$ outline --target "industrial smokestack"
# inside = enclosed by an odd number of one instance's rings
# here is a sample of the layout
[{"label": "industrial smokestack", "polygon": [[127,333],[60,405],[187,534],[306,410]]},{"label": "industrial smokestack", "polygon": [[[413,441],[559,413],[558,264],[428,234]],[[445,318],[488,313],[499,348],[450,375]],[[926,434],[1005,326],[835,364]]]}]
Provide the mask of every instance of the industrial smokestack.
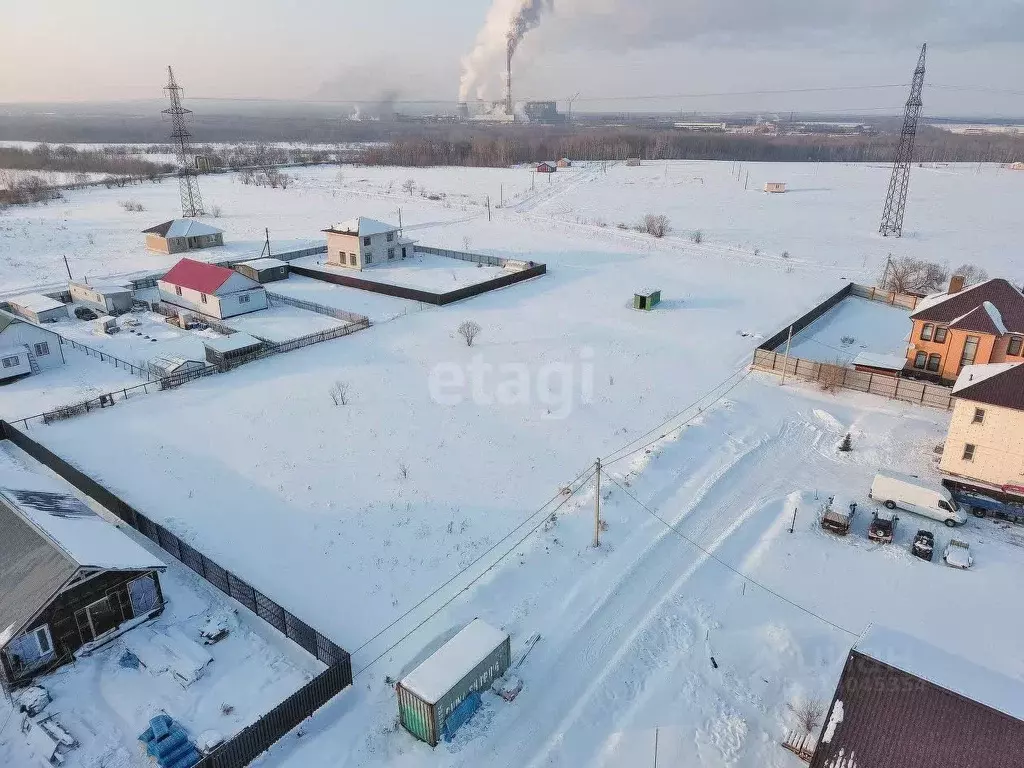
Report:
[{"label": "industrial smokestack", "polygon": [[511,35],[507,46],[506,67],[505,102],[505,110],[507,115],[514,116],[514,107],[512,91],[512,74],[511,70],[512,64],[512,60],[515,49]]}]

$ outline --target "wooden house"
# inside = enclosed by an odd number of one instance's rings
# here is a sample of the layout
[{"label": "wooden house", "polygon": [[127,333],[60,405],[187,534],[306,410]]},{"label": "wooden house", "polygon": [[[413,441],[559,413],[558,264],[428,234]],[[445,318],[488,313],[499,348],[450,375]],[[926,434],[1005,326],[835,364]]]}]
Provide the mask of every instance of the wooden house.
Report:
[{"label": "wooden house", "polygon": [[0,686],[7,690],[28,684],[32,679],[73,660],[75,653],[105,644],[139,622],[162,613],[164,602],[158,576],[166,565],[75,497],[61,491],[59,485],[31,472],[6,469],[0,477],[0,625]]},{"label": "wooden house", "polygon": [[546,162],[540,162],[536,167],[536,172],[541,173],[548,174],[557,172],[558,168],[557,164]]}]

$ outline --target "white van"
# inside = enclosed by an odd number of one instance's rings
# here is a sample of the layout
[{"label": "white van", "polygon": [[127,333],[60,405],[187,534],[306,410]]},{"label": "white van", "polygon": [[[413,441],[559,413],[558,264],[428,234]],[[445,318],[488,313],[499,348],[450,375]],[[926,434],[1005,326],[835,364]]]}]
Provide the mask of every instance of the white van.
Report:
[{"label": "white van", "polygon": [[967,519],[966,515],[953,498],[947,489],[941,486],[936,487],[917,477],[883,470],[877,473],[871,486],[870,497],[890,509],[900,509],[943,522],[950,527],[964,524]]}]

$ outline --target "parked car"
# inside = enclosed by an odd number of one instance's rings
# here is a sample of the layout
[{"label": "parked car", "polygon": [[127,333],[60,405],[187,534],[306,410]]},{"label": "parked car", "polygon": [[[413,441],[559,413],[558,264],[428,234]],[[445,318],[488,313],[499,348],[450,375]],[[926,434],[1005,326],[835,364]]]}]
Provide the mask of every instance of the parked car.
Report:
[{"label": "parked car", "polygon": [[930,531],[924,529],[920,529],[915,536],[913,543],[911,547],[911,551],[914,556],[928,561],[932,561],[934,552],[934,534]]},{"label": "parked car", "polygon": [[923,481],[915,476],[905,475],[885,470],[877,473],[871,486],[870,497],[891,510],[899,509],[915,513],[944,523],[949,527],[965,524],[967,516],[946,488]]},{"label": "parked car", "polygon": [[973,564],[973,556],[971,552],[969,543],[958,539],[951,539],[943,554],[943,560],[948,566],[964,569],[970,568]]},{"label": "parked car", "polygon": [[80,320],[89,321],[97,319],[98,315],[90,308],[79,306],[74,309],[75,316]]},{"label": "parked car", "polygon": [[898,516],[884,513],[875,512],[873,520],[869,527],[868,534],[869,539],[882,543],[889,543],[893,541],[894,534],[898,521]]},{"label": "parked car", "polygon": [[848,501],[833,496],[828,499],[821,517],[821,525],[823,529],[841,535],[846,535],[849,531],[858,506],[856,501]]}]

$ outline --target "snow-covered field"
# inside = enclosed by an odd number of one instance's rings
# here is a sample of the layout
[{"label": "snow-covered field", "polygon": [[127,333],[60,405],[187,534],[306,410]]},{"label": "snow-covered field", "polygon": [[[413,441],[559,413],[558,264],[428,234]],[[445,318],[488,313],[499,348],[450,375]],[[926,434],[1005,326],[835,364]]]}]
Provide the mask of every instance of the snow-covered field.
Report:
[{"label": "snow-covered field", "polygon": [[[318,229],[356,214],[396,221],[399,206],[408,234],[425,244],[546,262],[546,276],[444,308],[427,307],[294,277],[269,290],[383,319],[365,332],[272,358],[94,414],[35,430],[32,434],[352,651],[358,676],[356,685],[315,717],[301,740],[287,739],[264,760],[266,765],[632,766],[657,727],[665,750],[684,764],[757,768],[801,764],[779,746],[790,701],[804,694],[828,698],[850,645],[869,622],[885,623],[1024,678],[1016,612],[1001,610],[1024,573],[1024,551],[1015,532],[971,519],[963,533],[977,548],[975,569],[966,573],[912,560],[906,548],[920,521],[904,521],[893,546],[869,546],[863,537],[871,476],[879,465],[935,476],[932,448],[942,441],[947,415],[846,392],[837,397],[754,374],[732,389],[757,343],[851,280],[872,283],[889,253],[977,265],[1018,282],[1017,230],[1024,178],[994,167],[914,168],[904,238],[884,240],[875,233],[889,169],[854,165],[750,165],[749,192],[728,163],[678,162],[631,168],[585,163],[535,182],[525,170],[352,168],[301,170],[288,190],[244,187],[227,175],[204,181],[204,199],[221,201],[228,238],[319,238]],[[522,670],[527,688],[511,706],[493,698],[454,742],[431,750],[395,728],[394,692],[384,683],[436,635],[477,615],[511,631],[515,651],[532,631],[544,636]],[[78,251],[90,269],[136,270],[149,261],[128,218],[101,189],[84,193],[71,217],[103,214],[109,247]],[[601,549],[591,549],[593,497],[589,484],[551,518],[545,503],[594,462],[633,441],[640,451],[607,467]],[[840,491],[861,498],[865,509],[849,539],[821,534],[814,518],[823,493]],[[37,282],[52,252],[27,240],[23,257],[0,235],[0,289]],[[848,318],[856,344],[881,344],[902,325],[880,304]],[[172,217],[178,190],[169,184],[146,186],[148,218]],[[624,228],[647,213],[668,214],[675,230],[661,241]],[[633,291],[659,287],[664,301],[653,313],[632,310]],[[132,446],[113,463],[94,446],[97,428],[111,445]],[[471,348],[455,332],[467,318],[483,329]],[[751,580],[747,581],[668,529],[653,513]],[[45,214],[40,208],[5,212],[0,227]],[[756,191],[768,180],[788,182],[792,193],[770,196]],[[433,201],[402,188],[406,179],[448,197]],[[498,198],[503,184],[507,203],[488,222],[484,197]],[[844,316],[818,340],[847,335]],[[856,449],[847,456],[834,449],[848,431]],[[307,586],[312,579],[331,586],[330,599]],[[507,541],[502,538],[536,510],[538,516]],[[330,395],[338,382],[348,386],[345,405]],[[417,608],[419,601],[453,576],[451,583]],[[536,535],[515,543],[544,519]],[[946,611],[963,606],[955,624]]]},{"label": "snow-covered field", "polygon": [[910,314],[908,310],[863,298],[851,297],[845,299],[817,320],[794,336],[789,352],[794,357],[823,362],[832,362],[839,360],[847,364],[862,352],[904,357],[911,329]]},{"label": "snow-covered field", "polygon": [[[477,284],[508,273],[500,267],[487,266],[431,254],[420,252],[410,258],[389,262],[360,271],[356,276],[365,280],[407,287],[437,293],[442,293]],[[330,272],[331,266],[322,264],[318,265]],[[344,268],[334,268],[341,272],[345,272]]]}]

